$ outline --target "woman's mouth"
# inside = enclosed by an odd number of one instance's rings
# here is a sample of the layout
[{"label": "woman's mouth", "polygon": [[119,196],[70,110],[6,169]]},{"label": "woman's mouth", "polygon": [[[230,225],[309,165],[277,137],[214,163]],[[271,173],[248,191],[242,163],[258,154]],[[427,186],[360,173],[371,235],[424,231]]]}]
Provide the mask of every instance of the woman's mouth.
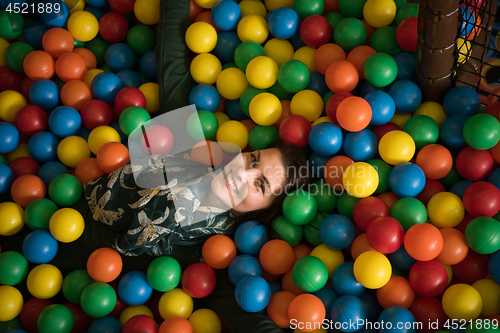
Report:
[{"label": "woman's mouth", "polygon": [[225,174],[226,187],[230,190],[234,191],[237,194],[239,194],[239,192],[236,186],[232,171],[232,170],[227,174]]}]

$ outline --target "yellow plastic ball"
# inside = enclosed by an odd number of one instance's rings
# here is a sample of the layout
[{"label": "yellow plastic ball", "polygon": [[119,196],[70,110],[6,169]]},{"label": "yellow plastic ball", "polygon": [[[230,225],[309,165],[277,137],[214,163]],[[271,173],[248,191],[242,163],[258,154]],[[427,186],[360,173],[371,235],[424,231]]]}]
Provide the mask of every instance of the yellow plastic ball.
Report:
[{"label": "yellow plastic ball", "polygon": [[269,93],[261,93],[254,97],[251,101],[249,105],[249,113],[252,120],[257,124],[263,126],[268,126],[272,125],[277,122],[280,118],[282,114],[282,106],[281,102],[278,97],[273,94]]},{"label": "yellow plastic ball", "polygon": [[293,6],[293,0],[265,0],[264,3],[269,13],[270,12],[281,7],[287,7],[292,8]]},{"label": "yellow plastic ball", "polygon": [[318,124],[325,122],[330,122],[330,123],[332,122],[330,118],[328,116],[318,117],[312,124],[312,127],[316,126]]},{"label": "yellow plastic ball", "polygon": [[85,1],[83,0],[63,0],[66,4],[70,10],[70,15],[78,11],[80,11],[84,10],[85,6]]},{"label": "yellow plastic ball", "polygon": [[404,128],[404,127],[406,123],[412,116],[412,114],[411,113],[407,114],[395,112],[395,113],[391,119],[390,122],[395,124],[399,126],[400,128]]},{"label": "yellow plastic ball", "polygon": [[267,12],[266,6],[261,1],[249,0],[242,0],[239,4],[239,5],[241,12],[242,17],[249,15],[256,15],[260,16],[264,18],[266,16]]},{"label": "yellow plastic ball", "polygon": [[299,60],[303,62],[308,68],[310,72],[317,72],[314,61],[314,57],[317,49],[306,46],[304,46],[295,51],[295,52],[292,57],[293,60]]},{"label": "yellow plastic ball", "polygon": [[431,222],[438,228],[446,228],[450,227],[452,228],[460,224],[464,217],[465,213],[463,202],[458,196],[450,192],[440,192],[431,197],[427,205],[428,215]]},{"label": "yellow plastic ball", "polygon": [[146,107],[145,109],[150,113],[158,112],[160,109],[160,101],[159,84],[151,82],[149,82],[141,85],[138,89],[144,94],[146,101]]},{"label": "yellow plastic ball", "polygon": [[473,283],[472,286],[478,291],[481,296],[483,304],[482,309],[480,313],[481,317],[489,317],[500,313],[500,285],[491,279],[482,279]]},{"label": "yellow plastic ball", "polygon": [[101,69],[90,69],[92,70],[88,70],[84,79],[84,81],[87,85],[90,89],[92,81],[97,74],[105,72]]},{"label": "yellow plastic ball", "polygon": [[358,256],[354,263],[354,267],[353,267],[355,278],[360,284],[369,289],[377,289],[383,287],[389,281],[392,274],[392,268],[390,263],[386,256],[376,251],[366,251]]},{"label": "yellow plastic ball", "polygon": [[20,291],[14,287],[7,285],[2,285],[0,288],[0,322],[10,321],[19,315],[22,309],[24,302],[22,295]]},{"label": "yellow plastic ball", "polygon": [[20,157],[31,157],[30,152],[29,154],[28,144],[26,143],[20,143],[13,151],[8,154],[7,159],[9,163]]},{"label": "yellow plastic ball", "polygon": [[137,306],[129,306],[124,309],[121,313],[119,319],[119,320],[123,327],[127,321],[131,318],[137,315],[146,315],[153,319],[154,319],[154,316],[152,312],[147,306],[143,305],[139,305]]},{"label": "yellow plastic ball", "polygon": [[195,57],[191,63],[190,67],[190,71],[191,75],[196,82],[200,84],[214,84],[216,81],[218,76],[222,70],[222,66],[220,61],[217,57],[210,53],[202,53]]},{"label": "yellow plastic ball", "polygon": [[3,38],[0,38],[0,67],[5,66],[6,64],[5,56],[5,52],[8,47],[10,44],[8,41]]},{"label": "yellow plastic ball", "polygon": [[16,91],[12,90],[6,90],[0,93],[0,119],[9,122],[14,122],[17,112],[23,107],[27,105],[26,100],[22,94]]},{"label": "yellow plastic ball", "polygon": [[291,43],[287,40],[280,39],[274,38],[265,43],[264,50],[267,56],[274,60],[276,64],[280,67],[286,62],[292,59],[294,53],[294,49]]},{"label": "yellow plastic ball", "polygon": [[183,290],[179,288],[174,289],[164,293],[159,300],[158,309],[161,316],[165,321],[168,318],[176,316],[181,317],[188,319],[193,311],[193,301],[191,297]]},{"label": "yellow plastic ball", "polygon": [[261,44],[266,40],[269,34],[268,26],[266,20],[262,17],[258,15],[251,14],[244,17],[240,20],[237,26],[237,32],[238,36],[242,42],[251,41]]},{"label": "yellow plastic ball", "polygon": [[220,333],[222,329],[221,321],[218,315],[213,311],[209,309],[203,308],[197,310],[192,313],[188,320],[192,324],[194,333]]},{"label": "yellow plastic ball", "polygon": [[189,49],[195,53],[204,53],[212,51],[215,47],[217,42],[217,33],[214,27],[208,23],[204,22],[196,22],[191,24],[186,31],[185,36],[186,43]]},{"label": "yellow plastic ball", "polygon": [[62,274],[58,268],[53,265],[49,264],[42,264],[33,268],[28,275],[27,280],[27,286],[30,293],[35,297],[41,299],[48,299],[54,297],[60,290],[62,286],[63,278]]},{"label": "yellow plastic ball", "polygon": [[483,303],[480,293],[473,287],[467,284],[460,283],[448,287],[445,291],[442,298],[442,305],[445,312],[450,319],[463,320],[467,321],[476,319],[482,311]]},{"label": "yellow plastic ball", "polygon": [[88,145],[91,151],[96,155],[99,150],[101,146],[109,142],[122,142],[119,133],[113,128],[109,126],[99,126],[94,129],[90,132],[88,139]]},{"label": "yellow plastic ball", "polygon": [[216,117],[218,121],[218,125],[219,127],[226,122],[230,120],[229,116],[226,114],[222,112],[217,111],[213,113]]},{"label": "yellow plastic ball", "polygon": [[430,117],[435,120],[439,127],[446,120],[447,116],[442,105],[436,102],[430,101],[420,104],[419,107],[413,112],[413,116],[422,115],[426,115]]},{"label": "yellow plastic ball", "polygon": [[205,8],[212,8],[215,3],[220,0],[195,0],[195,1],[200,7]]},{"label": "yellow plastic ball", "polygon": [[0,204],[0,236],[11,236],[21,231],[25,224],[24,217],[24,211],[22,207],[16,203],[12,202],[4,202]]},{"label": "yellow plastic ball", "polygon": [[307,118],[311,122],[315,121],[316,119],[320,117],[323,111],[323,100],[319,94],[315,91],[306,89],[298,92],[292,97],[290,104],[290,110],[293,115],[301,115]]},{"label": "yellow plastic ball", "polygon": [[222,71],[219,75],[216,82],[216,86],[221,96],[225,98],[230,100],[234,100],[240,98],[242,94],[248,87],[248,82],[245,73],[239,69],[234,67],[232,68],[228,68]]},{"label": "yellow plastic ball", "polygon": [[70,16],[68,20],[67,27],[73,38],[79,41],[86,42],[91,40],[96,37],[99,31],[99,23],[95,16],[89,12],[85,11],[77,11]]},{"label": "yellow plastic ball", "polygon": [[57,150],[57,154],[60,161],[65,165],[69,167],[75,167],[82,161],[90,157],[91,155],[88,142],[82,138],[78,136],[70,136],[63,139],[59,144]]},{"label": "yellow plastic ball", "polygon": [[278,75],[278,66],[275,61],[271,58],[266,56],[260,56],[251,60],[248,64],[246,70],[246,77],[249,83],[253,86],[260,89],[266,89],[270,87],[276,83]]},{"label": "yellow plastic ball", "polygon": [[310,255],[318,258],[324,263],[327,268],[328,273],[328,277],[331,278],[334,270],[339,266],[345,262],[343,254],[340,250],[336,250],[328,248],[325,244],[320,244],[311,251]]},{"label": "yellow plastic ball", "polygon": [[248,142],[248,136],[249,136],[247,128],[241,122],[233,120],[229,120],[220,126],[218,130],[216,135],[217,141],[223,150],[232,153],[236,153],[243,149],[247,146]]},{"label": "yellow plastic ball", "polygon": [[371,165],[365,162],[357,162],[348,166],[345,170],[343,174],[343,185],[345,190],[351,195],[358,198],[364,198],[369,196],[375,192],[379,184],[379,178],[377,170]]},{"label": "yellow plastic ball", "polygon": [[458,62],[461,64],[465,63],[469,58],[471,53],[472,49],[470,41],[466,40],[462,38],[458,38],[456,43],[457,43],[456,47],[459,54],[458,58]]},{"label": "yellow plastic ball", "polygon": [[394,0],[367,0],[363,8],[363,14],[364,18],[369,25],[376,28],[384,27],[389,25],[395,20],[397,8]]},{"label": "yellow plastic ball", "polygon": [[62,208],[55,212],[50,219],[49,224],[49,230],[53,237],[59,241],[63,243],[68,243],[72,242],[76,240],[82,235],[85,228],[85,222],[82,215],[76,210],[72,208]]},{"label": "yellow plastic ball", "polygon": [[387,163],[392,165],[396,165],[401,163],[410,161],[414,155],[415,151],[415,143],[413,139],[410,135],[405,132],[398,130],[387,132],[380,140],[378,148],[381,158]]},{"label": "yellow plastic ball", "polygon": [[160,14],[160,0],[137,0],[134,5],[134,13],[136,18],[142,23],[146,25],[153,25],[159,22]]}]

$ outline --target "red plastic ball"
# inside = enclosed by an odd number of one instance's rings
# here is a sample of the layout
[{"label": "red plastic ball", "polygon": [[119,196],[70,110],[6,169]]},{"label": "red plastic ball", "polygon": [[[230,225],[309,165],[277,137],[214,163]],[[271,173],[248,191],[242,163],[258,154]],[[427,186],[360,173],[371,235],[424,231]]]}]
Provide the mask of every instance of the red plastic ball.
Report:
[{"label": "red plastic ball", "polygon": [[67,302],[63,304],[70,310],[73,315],[74,320],[74,324],[71,332],[77,333],[78,332],[83,332],[87,330],[90,326],[92,322],[92,318],[87,314],[84,312],[80,305],[69,302]]},{"label": "red plastic ball", "polygon": [[11,69],[6,65],[1,67],[0,68],[0,92],[7,90],[11,90],[20,91],[23,80],[25,78],[24,74],[15,71]]},{"label": "red plastic ball", "polygon": [[142,108],[146,108],[146,99],[143,93],[138,89],[134,87],[125,87],[118,92],[115,98],[114,104],[117,112],[120,114],[128,107],[133,106],[137,106]]},{"label": "red plastic ball", "polygon": [[443,309],[442,303],[439,299],[435,298],[427,298],[423,297],[415,300],[409,309],[414,316],[416,322],[424,323],[423,324],[420,332],[425,333],[433,333],[433,332],[445,330],[444,325],[448,319],[448,317]]},{"label": "red plastic ball", "polygon": [[370,245],[377,251],[385,254],[395,252],[403,245],[404,237],[404,230],[400,223],[395,219],[389,216],[384,216],[373,219],[369,224],[366,231],[368,241]]},{"label": "red plastic ball", "polygon": [[207,296],[214,290],[216,283],[216,276],[214,271],[211,267],[204,263],[196,263],[187,267],[184,271],[182,275],[181,282],[183,290],[190,296],[194,298],[202,298]]},{"label": "red plastic ball", "polygon": [[14,175],[15,180],[16,179],[23,175],[37,175],[40,168],[40,164],[37,161],[30,157],[26,157],[22,156],[24,157],[19,157],[13,160],[9,165]]},{"label": "red plastic ball", "polygon": [[431,260],[429,261],[420,261],[414,264],[410,270],[409,277],[410,284],[413,290],[422,296],[427,297],[433,297],[439,295],[446,289],[448,282],[448,274],[445,267],[441,263],[436,260]]},{"label": "red plastic ball", "polygon": [[47,299],[31,298],[25,302],[22,308],[21,312],[19,316],[20,321],[24,329],[25,329],[29,332],[37,332],[38,330],[37,325],[37,321],[38,317],[42,311],[44,309],[48,306],[53,304],[53,302]]},{"label": "red plastic ball", "polygon": [[364,231],[366,231],[370,223],[376,218],[390,215],[390,212],[386,204],[379,198],[370,196],[370,197],[363,198],[356,203],[354,207],[353,214],[353,219],[357,226]]},{"label": "red plastic ball", "polygon": [[387,123],[382,125],[377,126],[372,130],[375,135],[376,136],[378,141],[387,133],[394,130],[402,130],[398,125],[390,122]]},{"label": "red plastic ball", "polygon": [[40,107],[36,105],[28,104],[20,109],[16,114],[14,124],[17,129],[24,135],[31,136],[38,132],[44,131],[48,125],[48,117],[46,112]]},{"label": "red plastic ball", "polygon": [[279,130],[279,134],[282,141],[286,143],[294,144],[300,147],[304,147],[308,142],[308,137],[312,127],[311,123],[304,116],[300,115],[291,115],[283,120],[280,126]]},{"label": "red plastic ball", "polygon": [[299,30],[300,36],[303,42],[308,46],[313,48],[317,48],[322,45],[328,43],[332,35],[332,27],[328,20],[324,16],[318,15],[312,15],[305,18],[302,22]]},{"label": "red plastic ball", "polygon": [[417,27],[418,17],[409,17],[400,23],[397,29],[396,34],[396,38],[398,43],[404,50],[409,51],[416,51],[417,47],[417,37],[418,39]]},{"label": "red plastic ball", "polygon": [[498,120],[500,115],[500,102],[497,101],[497,102],[490,104],[483,110],[483,113],[492,115],[494,117]]},{"label": "red plastic ball", "polygon": [[427,205],[427,204],[432,197],[433,196],[438,193],[447,191],[443,184],[436,180],[430,179],[426,179],[426,184],[425,182],[424,188],[415,198],[419,200],[425,205]]},{"label": "red plastic ball", "polygon": [[108,0],[108,3],[111,8],[116,12],[122,14],[126,14],[131,13],[134,9],[134,5],[136,0]]},{"label": "red plastic ball", "polygon": [[150,317],[146,315],[136,315],[131,318],[127,321],[123,327],[122,333],[158,333],[158,324]]},{"label": "red plastic ball", "polygon": [[11,194],[13,201],[20,205],[20,206],[25,207],[34,200],[45,197],[46,193],[46,187],[43,181],[38,177],[34,175],[29,174],[27,175],[23,175],[16,179],[13,183],[11,187]]},{"label": "red plastic ball", "polygon": [[460,224],[455,227],[455,229],[459,230],[461,233],[465,235],[465,232],[466,228],[468,225],[474,218],[473,216],[467,213],[465,213],[465,215]]},{"label": "red plastic ball", "polygon": [[79,55],[75,53],[71,52],[67,52],[58,58],[55,64],[55,70],[57,75],[62,81],[67,82],[73,80],[84,80],[87,72],[87,65],[84,59]]},{"label": "red plastic ball", "polygon": [[454,278],[455,278],[460,282],[472,285],[475,281],[486,278],[489,274],[488,267],[489,255],[480,254],[470,249],[469,249],[468,253],[464,260],[457,264],[452,266]]},{"label": "red plastic ball", "polygon": [[123,41],[127,36],[129,28],[128,23],[125,17],[121,14],[117,12],[109,12],[104,14],[99,21],[99,32],[103,39],[111,43],[117,43]]},{"label": "red plastic ball", "polygon": [[[490,174],[493,169],[494,164],[494,160],[492,154],[487,150],[477,150],[471,147],[466,147],[460,151],[456,159],[456,167],[459,174],[466,179],[472,181],[476,181],[481,180],[485,178]],[[471,161],[475,161],[472,164]]]},{"label": "red plastic ball", "polygon": [[112,120],[113,114],[111,107],[105,102],[101,100],[90,100],[83,105],[80,113],[83,125],[87,128],[91,130],[99,126],[106,126],[110,124]]},{"label": "red plastic ball", "polygon": [[142,148],[150,155],[157,155],[168,154],[171,150],[174,144],[174,138],[172,133],[167,127],[160,125],[152,125],[146,129],[142,136],[141,140]]},{"label": "red plastic ball", "polygon": [[34,81],[32,80],[28,77],[24,77],[21,84],[21,88],[20,90],[22,94],[25,98],[28,103],[30,103],[29,94],[29,90]]},{"label": "red plastic ball", "polygon": [[326,107],[326,113],[328,117],[332,122],[333,123],[338,125],[337,116],[337,109],[340,103],[344,100],[349,97],[354,96],[354,95],[348,92],[339,92],[331,96],[327,102]]},{"label": "red plastic ball", "polygon": [[494,185],[488,182],[483,181],[479,182],[476,182],[470,185],[465,191],[463,197],[463,201],[464,207],[468,213],[474,217],[483,216],[493,217],[495,215],[500,211],[500,190]]}]

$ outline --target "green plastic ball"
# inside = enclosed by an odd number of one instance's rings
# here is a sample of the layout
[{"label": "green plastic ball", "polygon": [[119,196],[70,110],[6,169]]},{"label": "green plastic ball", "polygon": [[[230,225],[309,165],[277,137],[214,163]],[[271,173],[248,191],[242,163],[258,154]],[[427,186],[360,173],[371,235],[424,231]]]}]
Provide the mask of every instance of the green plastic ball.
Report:
[{"label": "green plastic ball", "polygon": [[398,10],[405,5],[409,3],[408,2],[407,0],[394,0],[395,4],[396,4],[397,10]]},{"label": "green plastic ball", "polygon": [[398,26],[406,19],[410,17],[417,17],[418,15],[418,3],[409,3],[398,8],[395,19],[396,26]]},{"label": "green plastic ball", "polygon": [[[150,114],[143,108],[136,106],[130,106],[125,109],[120,115],[119,120],[119,126],[121,130],[125,135],[129,136],[134,130],[147,122],[151,120]],[[138,129],[138,132],[133,136],[138,136],[142,135],[142,131]]]},{"label": "green plastic ball", "polygon": [[286,91],[290,93],[295,93],[299,91],[303,90],[308,86],[310,79],[310,73],[308,68],[306,64],[299,60],[289,60],[283,64],[280,68],[278,72],[278,81],[282,88]]},{"label": "green plastic ball", "polygon": [[7,159],[5,157],[1,156],[0,157],[0,163],[7,165],[9,164]]},{"label": "green plastic ball", "polygon": [[12,40],[16,39],[22,35],[24,27],[24,19],[21,13],[8,12],[4,10],[0,10],[0,37],[8,40]]},{"label": "green plastic ball", "polygon": [[395,79],[398,73],[398,67],[396,62],[393,57],[387,54],[383,53],[376,53],[369,57],[366,61],[363,68],[363,73],[367,81],[371,84],[376,87],[383,87],[387,86],[392,83]]},{"label": "green plastic ball", "polygon": [[298,14],[300,19],[303,20],[307,17],[313,15],[320,15],[323,13],[324,7],[324,1],[322,0],[294,0],[293,3],[293,8],[297,13]]},{"label": "green plastic ball", "polygon": [[300,289],[306,292],[315,292],[323,288],[328,280],[328,270],[326,266],[321,259],[313,256],[306,256],[299,259],[294,265],[292,269],[292,279],[295,285]]},{"label": "green plastic ball", "polygon": [[280,140],[279,133],[278,129],[273,126],[265,126],[257,125],[249,132],[249,144],[251,149],[255,151],[256,150],[262,150],[267,148],[270,143]]},{"label": "green plastic ball", "polygon": [[311,185],[310,190],[311,195],[315,198],[318,207],[318,211],[324,213],[332,213],[336,208],[338,198],[333,189],[323,180],[319,180]]},{"label": "green plastic ball", "polygon": [[153,50],[156,44],[156,35],[153,29],[145,25],[137,24],[130,28],[128,32],[126,40],[128,45],[133,49],[135,53],[139,54],[143,54],[148,51]]},{"label": "green plastic ball", "polygon": [[363,9],[365,4],[367,0],[339,0],[338,3],[339,9],[341,14],[342,13],[345,17],[349,17],[362,18],[363,16]]},{"label": "green plastic ball", "polygon": [[477,150],[486,150],[495,146],[500,140],[500,123],[497,118],[485,113],[482,113],[471,116],[465,123],[463,129],[463,136],[468,145]]},{"label": "green plastic ball", "polygon": [[448,189],[453,185],[459,181],[464,180],[464,179],[459,173],[456,167],[456,155],[452,155],[453,159],[453,165],[451,171],[444,177],[438,180],[440,183],[444,185],[446,189]]},{"label": "green plastic ball", "polygon": [[8,46],[4,54],[6,63],[9,68],[17,72],[24,73],[23,64],[25,58],[30,52],[35,51],[33,47],[27,43],[23,42],[14,42]]},{"label": "green plastic ball", "polygon": [[37,320],[37,328],[40,333],[70,333],[73,327],[74,323],[74,316],[69,308],[61,304],[52,304],[43,309],[40,313]]},{"label": "green plastic ball", "polygon": [[55,177],[50,183],[48,189],[48,193],[51,200],[59,206],[64,207],[70,206],[78,202],[82,195],[83,191],[82,185],[78,178],[70,174],[62,174]]},{"label": "green plastic ball", "polygon": [[272,222],[273,236],[278,239],[284,240],[286,242],[292,247],[296,246],[302,240],[304,232],[304,227],[301,225],[297,225],[292,223],[287,220],[285,216],[281,215]]},{"label": "green plastic ball", "polygon": [[190,115],[186,123],[186,129],[188,134],[193,140],[197,141],[208,140],[212,140],[215,136],[219,127],[217,118],[212,112],[205,110],[200,110]]},{"label": "green plastic ball", "polygon": [[323,97],[324,110],[323,115],[326,115],[326,106],[328,101],[335,93],[333,91],[329,90]]},{"label": "green plastic ball", "polygon": [[26,207],[24,217],[26,225],[33,230],[49,230],[49,223],[52,216],[58,209],[57,205],[51,200],[46,198],[40,198],[33,201]]},{"label": "green plastic ball", "polygon": [[226,63],[222,65],[222,71],[228,68],[237,68],[237,65],[233,62],[229,62],[231,63]]},{"label": "green plastic ball", "polygon": [[317,205],[316,201],[312,195],[308,192],[301,190],[297,190],[288,194],[284,200],[282,209],[285,216],[291,223],[299,225],[304,225],[308,223],[313,219],[317,212]]},{"label": "green plastic ball", "polygon": [[92,52],[95,55],[97,63],[97,67],[101,67],[105,62],[105,53],[107,49],[111,44],[99,36],[96,36],[96,37],[86,43],[86,48]]},{"label": "green plastic ball", "polygon": [[465,232],[465,236],[467,243],[472,250],[481,254],[490,254],[500,250],[500,222],[490,217],[483,216],[472,219],[467,226]]},{"label": "green plastic ball", "polygon": [[337,209],[338,213],[343,215],[347,217],[351,220],[353,220],[353,212],[355,204],[362,198],[357,198],[348,194],[345,190],[338,198],[337,205]]},{"label": "green plastic ball", "polygon": [[391,189],[390,188],[389,179],[389,175],[392,169],[391,166],[384,161],[380,159],[375,159],[367,161],[367,163],[373,166],[377,171],[379,178],[379,184],[375,192],[374,191],[374,195],[377,195],[386,192]]},{"label": "green plastic ball", "polygon": [[60,78],[56,76],[52,79],[57,86],[60,91],[65,84],[65,82],[60,79]]},{"label": "green plastic ball", "polygon": [[317,213],[313,220],[304,226],[304,235],[306,239],[309,243],[315,247],[321,244],[322,244],[321,237],[320,239],[319,232],[319,227],[322,222],[329,214],[323,213]]},{"label": "green plastic ball", "polygon": [[138,74],[141,80],[141,83],[144,84],[150,82],[144,75],[141,71],[136,71],[136,74]]},{"label": "green plastic ball", "polygon": [[238,68],[245,72],[247,66],[250,61],[256,57],[261,56],[266,56],[265,51],[262,45],[252,41],[247,41],[238,45],[235,50],[234,55],[234,62]]},{"label": "green plastic ball", "polygon": [[0,254],[0,284],[14,286],[21,282],[25,279],[27,275],[29,270],[29,266],[28,262],[22,254],[18,252],[12,251],[7,251]]},{"label": "green plastic ball", "polygon": [[172,257],[164,256],[157,258],[150,263],[148,267],[146,272],[148,283],[156,290],[162,292],[166,292],[171,290],[175,288],[179,283],[181,279],[182,273],[181,267],[177,260]]},{"label": "green plastic ball", "polygon": [[345,18],[346,17],[339,12],[331,12],[323,16],[325,16],[325,17],[329,22],[332,28],[332,31],[334,31],[338,25],[338,24],[341,20]]},{"label": "green plastic ball", "polygon": [[291,93],[285,90],[284,89],[279,83],[278,80],[274,85],[269,88],[268,91],[273,94],[281,100],[286,100],[290,101],[294,95],[294,93]]},{"label": "green plastic ball", "polygon": [[345,51],[349,51],[356,47],[364,44],[366,40],[367,36],[367,31],[365,26],[359,19],[352,17],[347,17],[340,21],[334,31],[334,39],[335,43],[342,47]]},{"label": "green plastic ball", "polygon": [[403,130],[411,136],[415,143],[417,151],[427,145],[431,144],[436,143],[439,137],[439,127],[435,120],[428,116],[424,115],[418,115],[410,118],[406,123]]},{"label": "green plastic ball", "polygon": [[81,295],[84,289],[91,283],[95,282],[90,276],[87,271],[83,269],[79,269],[71,272],[64,278],[62,286],[62,291],[65,298],[69,301],[75,304],[80,304]]},{"label": "green plastic ball", "polygon": [[395,55],[401,51],[401,48],[396,38],[396,33],[397,29],[393,27],[383,27],[377,29],[372,35],[370,39],[370,46],[374,49],[379,53],[386,53],[391,55]]},{"label": "green plastic ball", "polygon": [[85,313],[92,317],[98,318],[106,316],[113,311],[117,301],[117,296],[115,291],[109,284],[101,282],[94,282],[85,287],[81,294],[80,304],[82,308]]},{"label": "green plastic ball", "polygon": [[18,316],[13,319],[8,321],[0,321],[0,332],[4,332],[10,329],[22,329],[24,328],[20,320],[20,316]]},{"label": "green plastic ball", "polygon": [[426,207],[421,201],[415,198],[411,197],[402,198],[395,202],[390,211],[390,216],[397,220],[402,226],[405,232],[413,225],[426,222],[428,218],[428,215]]},{"label": "green plastic ball", "polygon": [[500,328],[498,327],[498,323],[493,321],[494,320],[489,321],[482,319],[477,319],[468,325],[464,333],[500,333]]},{"label": "green plastic ball", "polygon": [[85,42],[80,41],[73,38],[74,40],[74,49],[79,48],[84,48],[85,46]]},{"label": "green plastic ball", "polygon": [[251,86],[250,86],[243,92],[240,98],[240,105],[243,112],[244,113],[249,117],[250,117],[249,110],[249,106],[252,99],[259,94],[269,92],[265,89],[261,89]]}]

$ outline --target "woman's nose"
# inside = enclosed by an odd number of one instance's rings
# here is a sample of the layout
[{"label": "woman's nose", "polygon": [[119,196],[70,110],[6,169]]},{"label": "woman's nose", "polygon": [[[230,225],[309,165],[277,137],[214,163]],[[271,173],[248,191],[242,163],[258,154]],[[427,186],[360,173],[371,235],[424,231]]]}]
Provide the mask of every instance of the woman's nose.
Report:
[{"label": "woman's nose", "polygon": [[246,169],[245,172],[245,178],[248,180],[253,180],[259,177],[260,171],[257,169]]}]

